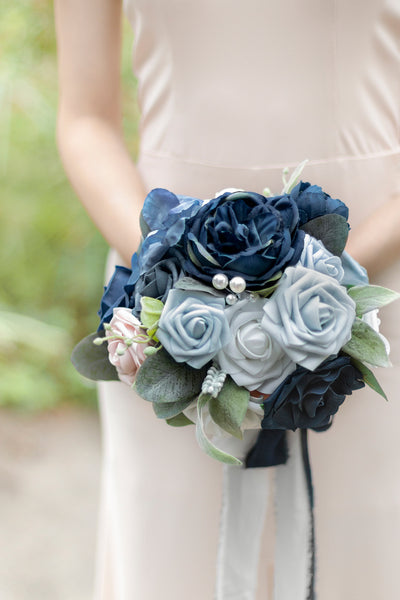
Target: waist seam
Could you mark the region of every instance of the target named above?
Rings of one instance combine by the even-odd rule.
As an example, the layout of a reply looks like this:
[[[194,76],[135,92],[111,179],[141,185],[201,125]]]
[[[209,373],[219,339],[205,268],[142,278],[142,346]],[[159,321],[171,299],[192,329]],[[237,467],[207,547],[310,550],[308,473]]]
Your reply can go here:
[[[171,153],[152,151],[140,151],[138,161],[146,157],[173,161],[181,163],[210,168],[232,170],[260,171],[265,170],[281,170],[287,167],[292,168],[296,167],[305,158],[302,158],[297,161],[292,161],[285,163],[269,163],[262,165],[226,165],[178,156]],[[334,163],[349,162],[368,160],[378,158],[389,158],[400,154],[400,145],[394,149],[356,155],[339,155],[335,157],[331,157],[324,159],[310,159],[307,164],[309,166],[315,166]]]

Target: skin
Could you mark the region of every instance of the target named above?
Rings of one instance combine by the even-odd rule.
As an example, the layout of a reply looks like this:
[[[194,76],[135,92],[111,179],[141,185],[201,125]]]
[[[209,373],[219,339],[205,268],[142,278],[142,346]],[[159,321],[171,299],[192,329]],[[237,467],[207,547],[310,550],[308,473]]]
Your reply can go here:
[[[146,189],[124,143],[121,125],[120,92],[121,0],[55,0],[56,29],[58,46],[60,98],[58,116],[57,140],[61,158],[68,176],[77,194],[91,218],[108,243],[117,250],[128,266],[133,252],[137,249],[140,239],[138,216],[146,194]],[[400,257],[400,197],[395,197],[367,217],[361,225],[350,232],[347,251],[366,268],[372,277]]]
[[[56,29],[58,48],[60,97],[58,114],[57,141],[62,161],[68,176],[77,194],[91,218],[108,243],[118,251],[126,264],[130,266],[130,258],[139,245],[140,233],[138,216],[146,194],[146,189],[124,143],[121,124],[120,91],[121,5],[120,0],[55,0]]]

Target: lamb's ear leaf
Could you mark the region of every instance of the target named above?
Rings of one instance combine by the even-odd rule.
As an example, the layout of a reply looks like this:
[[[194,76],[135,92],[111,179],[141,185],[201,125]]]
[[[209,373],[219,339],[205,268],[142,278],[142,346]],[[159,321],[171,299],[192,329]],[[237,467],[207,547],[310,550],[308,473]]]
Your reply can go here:
[[[356,285],[348,289],[348,294],[356,303],[356,308],[357,316],[360,316],[369,311],[380,308],[400,298],[400,294],[390,289],[381,286],[373,285]]]
[[[109,362],[107,345],[106,341],[99,345],[93,343],[95,339],[100,337],[98,332],[95,332],[82,339],[74,348],[71,355],[71,361],[77,371],[86,378],[97,381],[99,380],[108,381],[119,380],[118,374],[116,368]]]
[[[196,437],[201,448],[211,457],[227,464],[240,465],[243,463],[235,457],[224,452],[216,447],[208,438],[205,432],[203,418],[203,409],[212,396],[205,394],[201,394],[198,399],[197,408]]]
[[[345,247],[348,238],[349,226],[346,220],[343,216],[333,213],[317,217],[309,221],[299,228],[322,242],[327,250],[337,256],[341,255]]]
[[[182,427],[188,425],[193,425],[194,423],[183,413],[179,413],[179,414],[171,418],[166,419],[166,423],[171,426],[176,427]]]
[[[356,317],[352,329],[352,336],[350,340],[341,350],[350,356],[362,362],[365,362],[372,366],[385,367],[391,366],[386,350],[385,345],[378,333],[365,322]]]
[[[190,400],[186,400],[168,403],[153,403],[153,409],[157,417],[168,420],[174,418],[182,412],[186,408],[187,408],[192,401],[192,399],[188,399]]]
[[[163,348],[154,355],[147,357],[137,373],[134,387],[138,394],[145,400],[158,404],[181,402],[193,400],[200,392],[203,381],[207,373],[208,366],[196,370],[185,363],[177,363]]]
[[[240,427],[246,414],[248,406],[250,394],[248,390],[239,386],[228,376],[225,381],[223,387],[216,398],[212,397],[209,401],[209,408],[210,414],[215,423],[232,435],[242,440],[243,435]]]
[[[386,400],[388,400],[386,395],[384,391],[380,385],[372,371],[363,363],[357,359],[351,358],[352,363],[361,373],[363,377],[364,382],[372,389],[379,394]]]

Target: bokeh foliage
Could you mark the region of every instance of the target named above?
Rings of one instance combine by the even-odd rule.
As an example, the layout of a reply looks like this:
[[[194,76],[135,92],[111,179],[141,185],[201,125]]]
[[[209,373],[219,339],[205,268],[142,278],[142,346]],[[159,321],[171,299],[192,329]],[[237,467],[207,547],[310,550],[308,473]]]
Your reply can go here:
[[[70,365],[69,356],[74,343],[97,327],[97,310],[102,291],[103,275],[107,246],[89,219],[68,183],[59,159],[55,143],[55,132],[57,101],[57,65],[52,2],[48,0],[8,0],[0,4],[0,36],[2,47],[0,66],[0,186],[1,194],[0,217],[1,228],[0,245],[1,258],[0,313],[0,405],[10,405],[27,408],[42,408],[66,401],[95,403],[95,389],[83,382]],[[132,37],[129,27],[125,22],[123,51],[121,67],[124,102],[124,120],[127,143],[132,155],[136,155],[138,111],[136,103],[135,82],[131,72],[131,56]]]

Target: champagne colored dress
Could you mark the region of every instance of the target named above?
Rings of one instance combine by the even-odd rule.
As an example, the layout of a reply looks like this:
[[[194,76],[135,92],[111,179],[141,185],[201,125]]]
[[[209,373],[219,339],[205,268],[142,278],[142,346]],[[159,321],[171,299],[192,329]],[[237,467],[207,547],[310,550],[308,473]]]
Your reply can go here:
[[[206,198],[229,186],[261,192],[266,185],[277,195],[282,189],[282,168],[292,168],[307,157],[310,161],[301,178],[322,186],[331,196],[341,198],[350,208],[350,223],[353,228],[366,216],[400,191],[400,3],[396,0],[174,0],[127,0],[124,7],[135,32],[134,71],[137,77],[141,112],[141,143],[138,167],[148,189],[164,187],[178,193]],[[193,427],[171,428],[153,414],[152,407],[119,382],[99,386],[104,434],[104,478],[100,544],[97,569],[96,600],[264,600],[303,600],[299,594],[270,593],[273,575],[273,520],[264,519],[264,508],[257,494],[241,499],[245,506],[236,574],[223,592],[216,584],[217,570],[223,570],[222,536],[229,540],[230,532],[219,527],[222,496],[222,465],[206,456],[197,446]],[[391,339],[393,368],[379,371],[378,376],[389,398],[388,403],[367,388],[353,395],[343,404],[329,432],[309,435],[316,504],[317,600],[395,600],[399,599],[400,479],[400,333],[399,302],[381,310],[382,329]],[[400,290],[400,263],[380,274],[374,283]],[[254,469],[245,476],[266,486],[275,469]],[[246,539],[246,530],[260,533]]]

